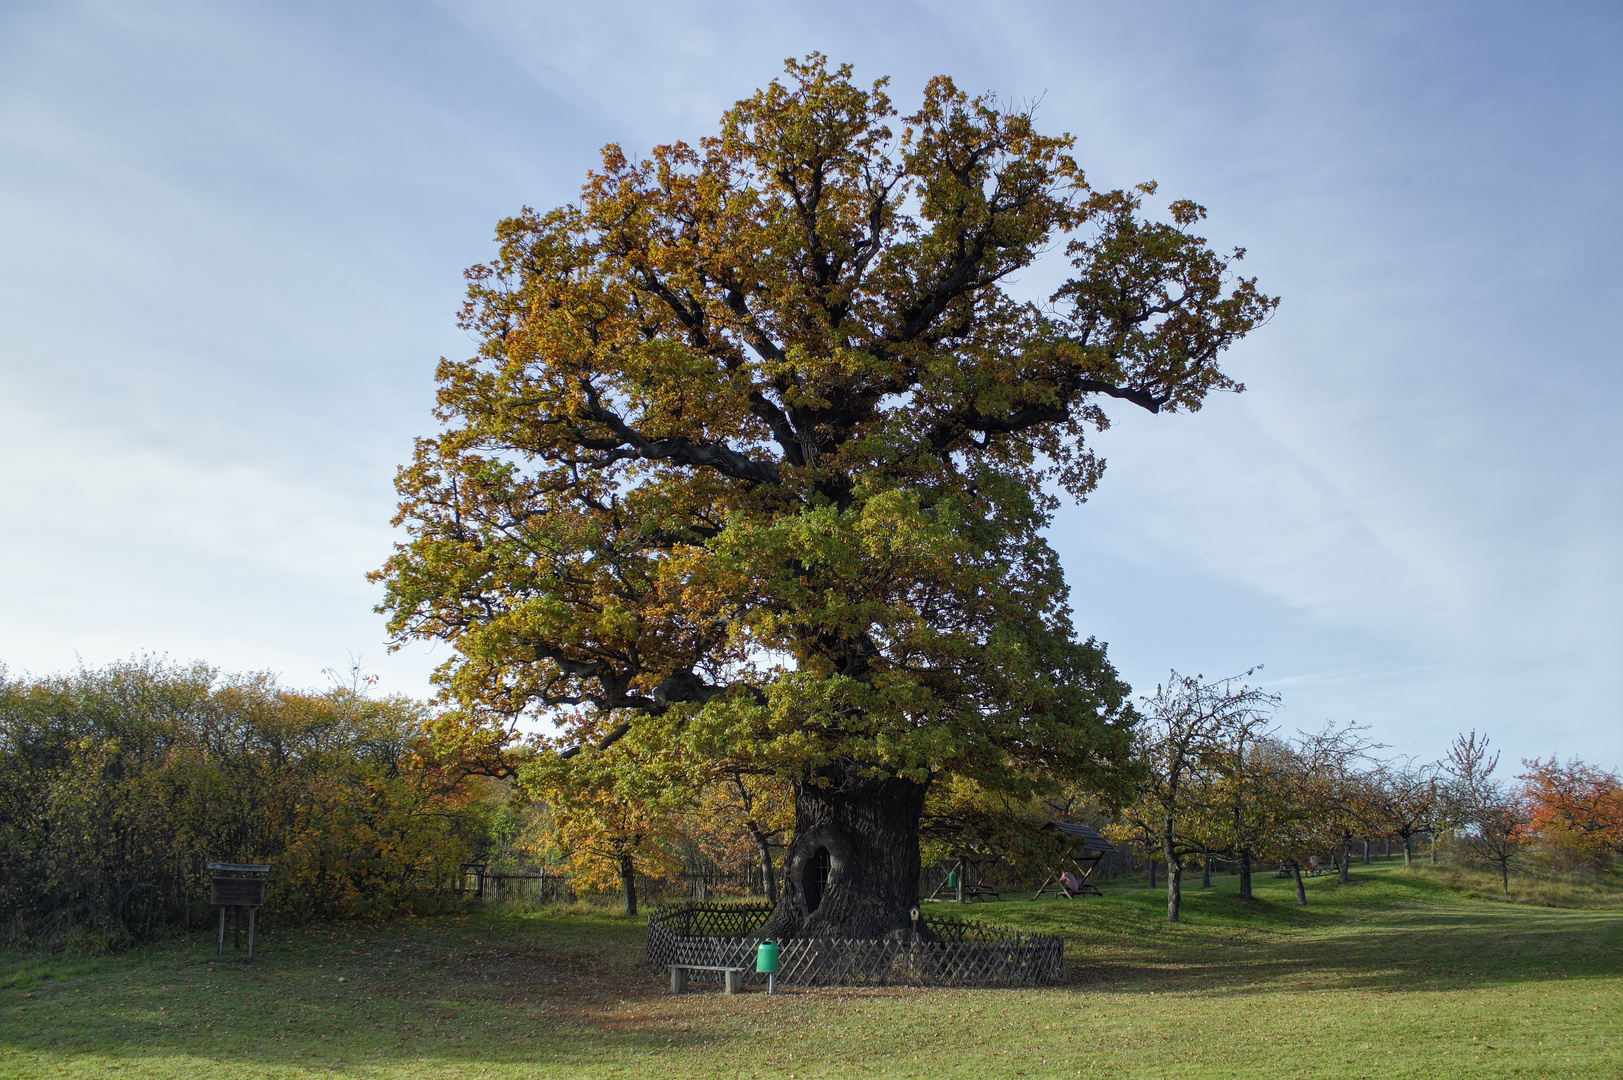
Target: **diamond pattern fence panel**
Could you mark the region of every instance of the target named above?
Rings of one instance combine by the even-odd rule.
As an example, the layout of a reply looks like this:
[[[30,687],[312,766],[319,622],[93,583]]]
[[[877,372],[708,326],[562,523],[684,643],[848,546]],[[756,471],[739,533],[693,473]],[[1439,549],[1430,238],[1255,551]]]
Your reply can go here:
[[[927,916],[922,925],[937,940],[895,941],[866,939],[806,938],[781,940],[779,981],[791,985],[1019,986],[1055,982],[1064,974],[1063,940],[1057,937],[1036,936],[968,920]],[[766,978],[754,972],[758,930],[771,912],[768,904],[688,903],[658,909],[650,915],[646,955],[651,964],[661,970],[672,963],[745,968],[745,982],[764,984]],[[692,978],[721,982],[721,973],[694,972]]]

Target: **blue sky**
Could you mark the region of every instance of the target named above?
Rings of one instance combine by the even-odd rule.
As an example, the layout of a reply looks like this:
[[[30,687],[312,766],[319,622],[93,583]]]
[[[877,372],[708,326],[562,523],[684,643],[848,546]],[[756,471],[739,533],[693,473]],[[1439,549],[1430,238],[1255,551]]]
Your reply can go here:
[[[1110,466],[1095,498],[1061,512],[1052,530],[1073,587],[1079,628],[1106,640],[1128,679],[1147,691],[1170,667],[1219,677],[1262,663],[1288,728],[1360,722],[1395,752],[1434,757],[1460,729],[1487,730],[1508,761],[1550,753],[1623,766],[1623,384],[1617,191],[1623,172],[1623,10],[1612,4],[597,3],[11,3],[0,22],[0,661],[36,674],[148,652],[280,673],[292,685],[317,685],[356,654],[391,689],[420,694],[444,646],[387,654],[366,573],[389,551],[393,468],[429,428],[434,359],[470,348],[453,324],[464,267],[487,256],[494,222],[518,208],[568,202],[605,141],[634,149],[708,133],[722,110],[812,49],[855,64],[860,79],[888,75],[904,109],[933,74],[1039,106],[1044,124],[1077,135],[1079,159],[1096,186],[1158,179],[1163,196],[1204,202],[1214,245],[1248,247],[1247,266],[1284,305],[1227,363],[1250,389],[1187,417],[1127,413],[1099,442]],[[1058,267],[1033,269],[1020,287],[1044,293]]]

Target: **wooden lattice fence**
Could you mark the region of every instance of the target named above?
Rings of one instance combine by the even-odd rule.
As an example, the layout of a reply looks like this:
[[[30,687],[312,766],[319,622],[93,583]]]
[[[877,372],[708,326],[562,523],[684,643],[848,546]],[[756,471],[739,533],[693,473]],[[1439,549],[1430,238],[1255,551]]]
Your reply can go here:
[[[1057,937],[1036,936],[968,920],[926,916],[920,920],[927,934],[914,941],[822,938],[781,939],[779,982],[794,985],[871,985],[1010,986],[1056,982],[1063,974],[1063,940]],[[765,982],[754,970],[758,933],[772,909],[765,903],[685,903],[660,908],[650,915],[646,958],[658,969],[672,963],[746,968],[746,982]]]

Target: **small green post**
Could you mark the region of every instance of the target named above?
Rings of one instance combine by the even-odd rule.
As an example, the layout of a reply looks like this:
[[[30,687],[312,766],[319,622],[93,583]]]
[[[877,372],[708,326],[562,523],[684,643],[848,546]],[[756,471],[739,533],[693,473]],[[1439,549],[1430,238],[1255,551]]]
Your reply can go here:
[[[757,973],[768,973],[768,994],[775,994],[775,976],[779,969],[780,948],[776,942],[768,940],[759,943],[757,948],[756,969]]]

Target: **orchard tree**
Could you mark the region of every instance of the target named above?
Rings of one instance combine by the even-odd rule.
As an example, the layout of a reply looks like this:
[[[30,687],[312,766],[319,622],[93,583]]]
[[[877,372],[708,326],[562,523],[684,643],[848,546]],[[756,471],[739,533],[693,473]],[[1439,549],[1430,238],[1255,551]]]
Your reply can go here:
[[[1238,745],[1241,754],[1279,699],[1243,682],[1256,668],[1241,675],[1212,682],[1172,672],[1166,684],[1157,687],[1155,695],[1143,699],[1144,720],[1136,732],[1134,760],[1139,769],[1135,798],[1123,811],[1122,822],[1135,833],[1153,837],[1167,866],[1167,920],[1180,919],[1182,871],[1187,860],[1198,855],[1207,860],[1213,850],[1225,850],[1234,839],[1232,790],[1224,790],[1226,756]]]
[[[1369,837],[1373,835],[1387,835],[1390,824],[1389,817],[1390,793],[1383,788],[1382,774],[1385,766],[1378,763],[1375,768],[1351,772],[1343,777],[1337,815],[1340,832],[1339,843],[1341,851],[1338,862],[1340,883],[1347,884],[1350,880],[1350,868],[1355,840],[1361,840],[1364,859],[1368,863]],[[1434,822],[1441,820],[1442,804],[1440,800],[1433,808]],[[1434,860],[1436,843],[1432,844]]]
[[[1372,814],[1370,820],[1381,834],[1399,839],[1403,844],[1405,866],[1412,865],[1413,836],[1424,832],[1435,836],[1445,799],[1439,763],[1415,764],[1412,759],[1403,759],[1383,764],[1370,779],[1369,791]],[[1435,838],[1431,850],[1435,861]]]
[[[880,82],[864,90],[816,54],[724,114],[716,136],[658,147],[640,162],[611,145],[574,204],[503,220],[494,261],[473,268],[461,323],[478,344],[473,356],[439,365],[438,434],[422,440],[397,480],[406,539],[379,573],[394,635],[448,640],[456,651],[437,676],[462,725],[499,732],[526,714],[563,725],[552,751],[589,759],[627,737],[706,771],[721,763],[791,781],[797,802],[783,895],[764,932],[874,937],[906,931],[917,890],[920,812],[932,780],[954,774],[1018,797],[1061,782],[1118,790],[1133,726],[1127,692],[1099,643],[1073,630],[1061,566],[1043,536],[1060,490],[1084,499],[1103,469],[1083,437],[1107,425],[1107,400],[1159,413],[1197,410],[1210,392],[1243,389],[1219,368],[1219,355],[1276,306],[1192,231],[1206,212],[1192,201],[1171,201],[1168,223],[1141,214],[1155,187],[1094,191],[1070,156],[1071,137],[1041,133],[1032,113],[931,80],[915,113],[899,117]],[[1041,304],[1012,293],[1012,278],[1058,250],[1070,258],[1069,277]]]
[[[1548,761],[1523,759],[1524,773],[1519,776],[1529,812],[1528,831],[1544,840],[1560,856],[1602,870],[1610,866],[1623,841],[1623,783],[1617,774],[1586,764],[1575,758],[1563,765],[1552,755]]]
[[[1376,746],[1362,737],[1360,727],[1350,724],[1342,725],[1329,724],[1317,733],[1299,732],[1294,738],[1268,746],[1270,797],[1273,807],[1265,847],[1291,870],[1298,905],[1308,903],[1301,872],[1303,865],[1343,843],[1349,832],[1349,823],[1356,820],[1365,785],[1358,766]]]
[[[1206,757],[1213,784],[1211,803],[1215,811],[1214,830],[1220,838],[1212,843],[1210,851],[1219,852],[1233,860],[1239,874],[1238,897],[1252,900],[1252,873],[1255,860],[1267,838],[1273,835],[1275,821],[1288,811],[1279,800],[1285,785],[1279,773],[1282,765],[1271,730],[1271,714],[1281,703],[1278,695],[1262,695],[1247,703],[1249,707],[1235,710],[1224,727],[1218,746]],[[1240,693],[1248,693],[1250,688],[1241,686]]]
[[[1478,859],[1499,869],[1504,893],[1509,896],[1508,882],[1509,866],[1520,856],[1532,819],[1532,812],[1524,792],[1513,789],[1494,779],[1500,753],[1490,750],[1490,739],[1473,731],[1458,735],[1442,763],[1447,782],[1449,815],[1454,825],[1462,829],[1466,850]]]

